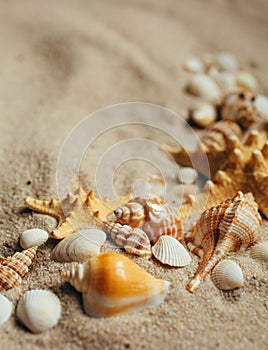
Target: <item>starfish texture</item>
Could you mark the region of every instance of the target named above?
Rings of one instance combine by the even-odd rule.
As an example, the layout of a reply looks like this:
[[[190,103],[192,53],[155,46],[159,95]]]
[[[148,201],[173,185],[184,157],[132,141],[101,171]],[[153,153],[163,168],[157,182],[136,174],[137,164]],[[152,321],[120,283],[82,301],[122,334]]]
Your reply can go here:
[[[261,212],[268,218],[268,145],[267,136],[263,137],[263,134],[253,130],[242,144],[237,139],[236,146],[228,157],[228,161],[226,165],[222,170],[218,170],[212,180],[207,180],[205,187],[205,191],[199,194],[194,199],[194,196],[189,196],[185,204],[180,207],[178,213],[182,219],[186,219],[191,215],[198,214],[211,207],[220,203],[226,199],[234,196],[239,191],[246,192],[252,192]]]
[[[55,199],[47,200],[40,200],[28,197],[25,200],[26,206],[34,211],[54,217],[58,220],[58,225],[56,229],[51,232],[51,237],[58,239],[64,238],[72,234],[79,228],[85,226],[93,226],[102,227],[102,223],[106,220],[106,217],[112,213],[117,208],[131,199],[133,195],[129,194],[116,200],[109,200],[105,198],[102,200],[96,197],[94,191],[87,193],[80,187],[74,194],[69,193],[65,199],[61,201]]]

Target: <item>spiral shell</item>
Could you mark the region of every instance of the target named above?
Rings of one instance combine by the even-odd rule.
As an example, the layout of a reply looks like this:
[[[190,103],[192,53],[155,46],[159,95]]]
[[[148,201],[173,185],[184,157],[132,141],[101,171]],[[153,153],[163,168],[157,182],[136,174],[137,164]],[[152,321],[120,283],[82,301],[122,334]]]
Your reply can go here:
[[[232,261],[228,260],[224,260],[224,261],[219,262],[216,266],[212,271],[211,278],[216,287],[222,290],[231,290],[237,288],[241,288],[244,284],[244,280],[242,271],[239,265]]]
[[[265,242],[258,243],[254,245],[253,246],[251,249],[251,255],[254,259],[265,260],[263,261],[268,261],[268,241],[263,241]]]
[[[191,231],[186,234],[185,240],[190,250],[201,257],[202,260],[197,271],[192,280],[187,287],[188,291],[193,292],[197,289],[201,282],[218,262],[231,251],[238,251],[243,248],[246,248],[252,245],[260,239],[260,225],[262,220],[258,212],[258,206],[251,193],[244,194],[239,192],[231,199],[229,199],[222,203],[205,211]]]
[[[57,324],[61,314],[61,305],[59,299],[55,294],[50,291],[46,290],[32,290],[25,293],[18,303],[17,312],[17,316],[20,321],[33,333],[40,333],[44,332],[53,327]]]
[[[174,208],[164,201],[156,197],[136,197],[128,202],[128,203],[119,208],[114,211],[115,221],[123,225],[128,225],[134,228],[141,228],[147,235],[153,245],[161,235],[169,235],[174,237],[177,239],[181,239],[182,235],[182,224]]]
[[[49,237],[47,232],[41,229],[35,228],[31,229],[30,229],[23,232],[20,238],[20,244],[23,249],[27,249],[31,247],[35,246],[39,247],[40,246],[47,241],[48,237]]]
[[[0,295],[0,326],[4,325],[7,322],[11,315],[13,309],[13,305],[12,304],[6,297],[1,294]]]
[[[119,254],[113,253],[104,253],[90,259],[83,264],[79,264],[62,274],[62,277],[69,282],[79,291],[83,293],[83,301],[85,313],[90,316],[99,317],[111,316],[130,312],[139,311],[145,308],[159,305],[164,299],[168,291],[170,282],[155,278],[149,274],[131,260]]]
[[[87,259],[100,253],[100,248],[104,243],[106,239],[106,234],[102,230],[96,229],[85,229],[87,230],[82,230],[72,235],[67,237],[55,246],[51,253],[51,258],[56,261],[63,262],[70,262],[74,261],[79,262],[83,262]]]
[[[7,290],[16,286],[20,285],[22,281],[22,277],[24,277],[28,272],[28,267],[31,265],[32,261],[36,254],[37,247],[32,247],[21,252],[16,252],[14,255],[2,260],[0,264],[0,290]]]

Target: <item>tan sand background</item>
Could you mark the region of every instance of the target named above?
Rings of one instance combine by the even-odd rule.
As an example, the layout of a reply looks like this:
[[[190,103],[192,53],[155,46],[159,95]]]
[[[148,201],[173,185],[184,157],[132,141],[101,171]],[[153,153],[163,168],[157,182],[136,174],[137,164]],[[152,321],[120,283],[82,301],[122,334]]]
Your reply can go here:
[[[190,54],[227,50],[233,52],[259,79],[265,92],[268,93],[268,55],[267,34],[268,4],[266,0],[246,1],[174,1],[132,0],[92,1],[1,1],[0,5],[0,105],[1,137],[0,254],[7,256],[20,249],[18,239],[23,230],[34,226],[50,230],[56,225],[53,219],[24,210],[23,198],[28,195],[41,198],[56,197],[55,175],[58,154],[67,135],[80,120],[91,112],[111,104],[129,101],[149,102],[165,106],[181,114],[191,103],[192,99],[183,93],[183,87],[188,76],[180,67]],[[26,290],[37,288],[52,289],[62,301],[62,316],[57,327],[43,334],[33,336],[13,316],[0,330],[0,350],[28,349],[268,349],[268,299],[267,264],[252,260],[248,252],[230,255],[243,269],[246,287],[234,293],[223,293],[216,288],[208,277],[196,294],[192,295],[185,290],[186,283],[197,267],[198,260],[195,256],[191,265],[183,269],[166,268],[153,260],[133,259],[155,276],[169,280],[172,284],[169,295],[161,306],[137,314],[104,319],[88,318],[82,311],[81,296],[58,278],[64,265],[50,261],[50,251],[56,242],[50,239],[39,251],[29,274],[25,277],[21,286],[4,294],[15,304]],[[123,166],[116,179],[116,186],[122,194],[131,188],[132,180],[145,173],[146,165],[136,162]],[[117,130],[100,138],[95,152],[91,152],[89,162],[95,163],[104,150],[122,137],[122,131]],[[83,179],[88,188],[94,187],[93,176],[88,169]],[[267,238],[267,223],[263,222],[262,236]],[[178,201],[178,192],[172,190],[173,200]],[[175,184],[175,173],[169,173]],[[111,243],[105,249],[116,249]],[[109,178],[111,174],[104,172],[103,176]]]

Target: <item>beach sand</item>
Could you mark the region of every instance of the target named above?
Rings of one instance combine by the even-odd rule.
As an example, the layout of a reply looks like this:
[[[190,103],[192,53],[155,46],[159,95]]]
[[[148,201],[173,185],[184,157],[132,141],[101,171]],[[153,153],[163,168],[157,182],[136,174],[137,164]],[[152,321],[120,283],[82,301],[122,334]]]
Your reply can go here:
[[[45,198],[57,197],[56,174],[59,153],[68,135],[84,117],[104,107],[123,102],[147,102],[166,107],[183,116],[194,99],[183,92],[189,74],[181,69],[183,62],[192,54],[215,53],[223,50],[233,52],[258,79],[264,92],[268,94],[268,64],[267,27],[268,5],[266,1],[230,1],[226,0],[181,2],[173,0],[161,1],[146,0],[78,1],[2,1],[0,5],[0,131],[1,186],[0,203],[0,255],[8,256],[21,249],[18,242],[20,234],[28,228],[39,227],[50,231],[57,225],[54,219],[25,209],[23,197]],[[231,259],[239,263],[244,273],[245,285],[241,290],[227,293],[219,291],[208,276],[194,296],[184,289],[199,263],[195,255],[191,264],[183,269],[168,268],[153,260],[131,257],[137,263],[155,276],[171,282],[170,292],[161,306],[133,314],[104,319],[90,318],[83,313],[81,295],[60,279],[60,273],[69,265],[50,261],[50,252],[57,241],[52,239],[39,249],[30,271],[19,287],[4,293],[15,305],[25,291],[38,288],[49,289],[58,295],[62,304],[62,314],[58,326],[43,334],[33,335],[16,320],[15,311],[7,323],[0,328],[0,350],[26,349],[259,349],[268,349],[268,294],[267,263],[252,260],[248,251],[228,254]],[[132,137],[144,137],[156,143],[169,138],[160,133],[131,125],[106,131],[89,148],[81,174],[81,181],[88,189],[95,188],[95,170],[100,158],[105,151],[122,140]],[[133,181],[147,176],[152,169],[150,162],[151,153],[148,148],[146,163],[138,159],[121,164],[114,178],[114,185],[118,194],[123,194],[132,189]],[[112,184],[111,168],[103,163],[99,184]],[[168,188],[168,200],[179,204],[179,188]],[[176,175],[172,166],[165,167],[172,186],[176,186]],[[268,239],[268,225],[265,219],[262,225],[262,237]],[[161,112],[154,121],[164,128],[169,121],[161,120]],[[165,166],[165,154],[158,152],[159,166]],[[120,252],[112,243],[108,242],[104,249]]]

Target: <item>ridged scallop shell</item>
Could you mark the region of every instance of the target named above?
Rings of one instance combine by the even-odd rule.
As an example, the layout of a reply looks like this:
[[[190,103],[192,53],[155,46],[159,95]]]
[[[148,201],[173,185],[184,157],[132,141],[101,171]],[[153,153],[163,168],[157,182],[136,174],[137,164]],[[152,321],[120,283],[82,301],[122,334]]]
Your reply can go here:
[[[137,255],[143,257],[149,258],[152,256],[151,245],[148,237],[144,231],[140,229],[136,228],[132,229],[129,225],[122,225],[118,223],[108,223],[104,225],[104,229],[118,245],[120,247],[124,248],[128,253]]]
[[[27,292],[26,292],[20,300],[17,307],[17,316],[20,321],[33,333],[41,333],[46,331],[53,327],[57,324],[61,314],[61,305],[59,299],[55,294],[50,291],[46,290],[32,290]]]
[[[156,244],[152,247],[152,251],[155,258],[164,264],[175,267],[183,267],[187,265],[191,262],[191,258],[188,252],[180,242],[174,238],[170,236],[164,235],[165,236],[160,236]]]
[[[268,241],[266,241],[253,245],[253,247],[251,249],[251,255],[254,259],[265,260],[263,261],[268,261]]]
[[[262,220],[258,212],[258,206],[253,197],[252,193],[243,194],[242,192],[238,192],[232,199],[229,199],[222,203],[203,212],[200,218],[190,232],[186,234],[185,240],[189,249],[193,252],[201,257],[201,262],[198,269],[193,278],[187,287],[188,291],[193,292],[197,289],[201,282],[218,262],[231,251],[238,251],[243,248],[247,248],[260,240],[260,225]]]
[[[230,120],[238,123],[243,129],[247,129],[249,127],[257,120],[258,116],[254,101],[255,101],[255,96],[249,92],[233,92],[226,95],[221,105],[221,118],[224,120]]]
[[[51,253],[51,258],[56,261],[63,262],[70,262],[74,261],[79,262],[83,262],[87,259],[100,253],[100,249],[106,240],[106,234],[102,230],[90,228],[90,229],[81,230],[74,234],[65,238],[59,243],[55,247]]]
[[[174,207],[162,200],[156,197],[136,197],[121,207],[115,210],[114,213],[113,221],[117,222],[123,225],[128,225],[134,228],[141,228],[147,235],[153,245],[161,235],[169,235],[179,239],[182,237],[182,226],[181,221],[176,212]]]
[[[4,325],[9,319],[11,315],[13,309],[13,305],[6,297],[1,294],[0,295],[0,326]]]
[[[104,253],[90,259],[83,264],[79,264],[62,274],[62,277],[69,282],[79,291],[83,294],[83,301],[85,313],[90,316],[98,317],[102,317],[139,311],[145,308],[159,305],[164,299],[168,291],[170,283],[160,279],[156,279],[131,260],[119,254],[113,253]]]
[[[48,239],[49,236],[47,232],[41,229],[37,228],[32,228],[34,229],[30,229],[23,232],[20,238],[20,244],[23,249],[27,249],[31,247],[36,246],[38,247],[45,243]]]
[[[212,271],[211,278],[216,287],[222,290],[232,290],[236,288],[241,288],[244,284],[244,280],[242,271],[239,265],[232,261],[228,260],[224,260],[224,261],[219,262],[216,266]]]
[[[36,254],[37,247],[32,247],[21,252],[16,252],[14,255],[2,260],[0,264],[0,290],[7,290],[16,286],[20,285],[22,281],[22,277],[24,277],[28,272],[28,268],[32,263],[32,261]]]
[[[204,99],[209,102],[218,102],[221,98],[221,92],[218,86],[214,80],[212,78],[205,74],[201,73],[198,73],[193,76],[189,82],[187,87],[187,91]]]

